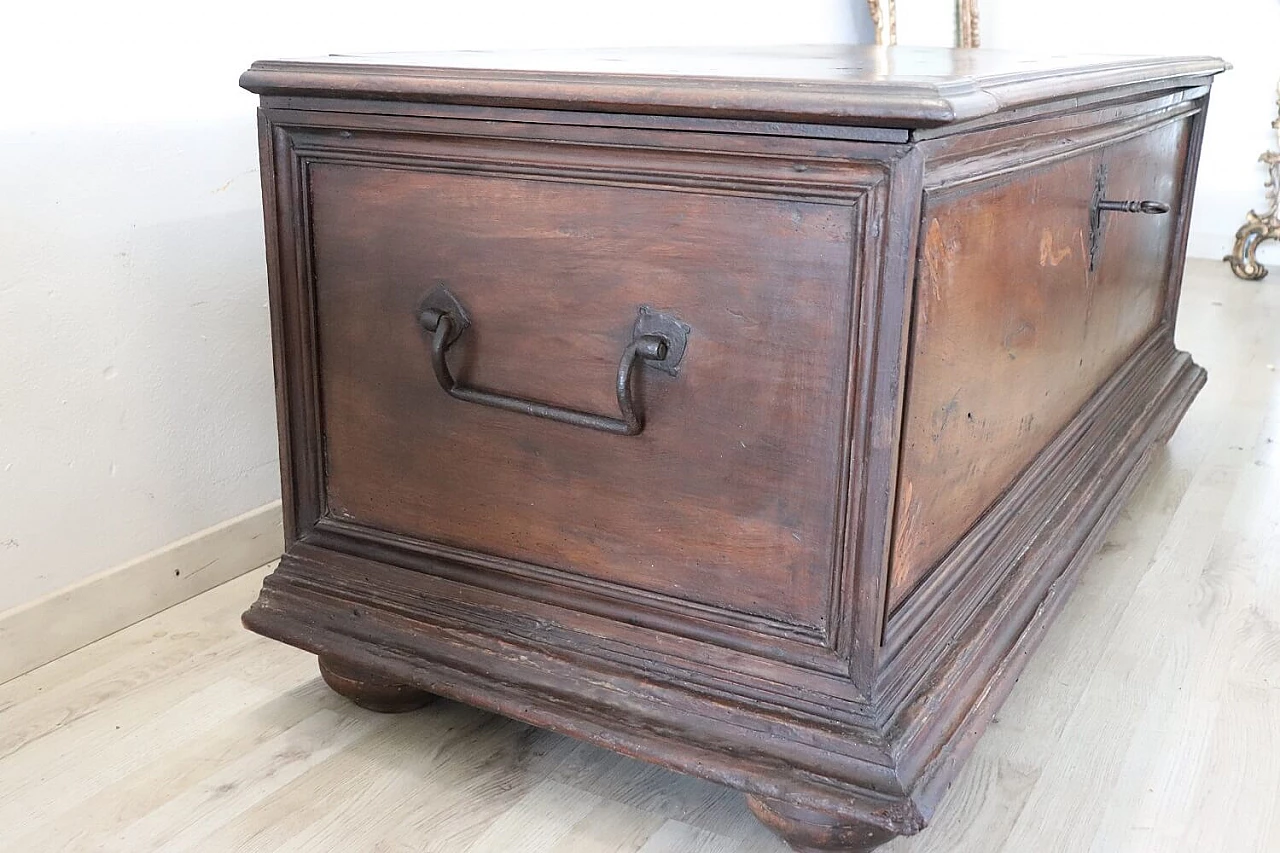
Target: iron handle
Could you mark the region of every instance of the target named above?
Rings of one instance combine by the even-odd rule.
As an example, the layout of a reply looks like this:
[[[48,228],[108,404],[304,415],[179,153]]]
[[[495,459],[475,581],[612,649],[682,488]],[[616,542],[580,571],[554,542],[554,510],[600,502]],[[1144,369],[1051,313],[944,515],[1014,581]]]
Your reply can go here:
[[[452,397],[467,402],[619,435],[635,436],[644,430],[644,415],[633,398],[632,380],[637,363],[676,375],[685,348],[690,327],[671,316],[654,312],[646,306],[641,308],[630,343],[624,349],[616,372],[615,390],[621,417],[611,417],[518,397],[487,389],[461,384],[452,374],[447,363],[447,351],[471,324],[467,313],[449,290],[441,283],[424,300],[418,316],[421,326],[431,334],[431,358],[434,374],[441,388]]]

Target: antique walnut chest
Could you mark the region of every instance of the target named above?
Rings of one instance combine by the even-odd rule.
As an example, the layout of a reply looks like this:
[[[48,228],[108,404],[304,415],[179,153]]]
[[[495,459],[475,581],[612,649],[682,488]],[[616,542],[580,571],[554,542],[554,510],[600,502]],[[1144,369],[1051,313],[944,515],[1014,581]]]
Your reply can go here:
[[[861,850],[921,829],[1148,461],[1206,380],[1172,335],[1196,168],[1215,59],[1034,58],[984,51],[824,48],[353,56],[254,64],[240,82],[261,97],[261,150],[288,550],[244,620],[250,629],[316,653],[327,682],[366,707],[403,711],[444,695],[742,790],[756,816],[799,850]]]

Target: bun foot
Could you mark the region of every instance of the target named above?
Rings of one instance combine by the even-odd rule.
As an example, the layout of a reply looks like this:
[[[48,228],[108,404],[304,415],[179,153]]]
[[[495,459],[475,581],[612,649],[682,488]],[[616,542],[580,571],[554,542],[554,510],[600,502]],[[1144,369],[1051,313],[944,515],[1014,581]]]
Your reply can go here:
[[[378,713],[401,713],[419,709],[433,700],[435,695],[415,687],[392,681],[374,671],[347,663],[341,660],[329,657],[319,657],[319,670],[325,682],[332,690],[348,699],[358,706]]]
[[[884,844],[901,833],[872,824],[824,813],[770,798],[747,795],[747,804],[757,818],[795,850],[801,853],[863,853]]]

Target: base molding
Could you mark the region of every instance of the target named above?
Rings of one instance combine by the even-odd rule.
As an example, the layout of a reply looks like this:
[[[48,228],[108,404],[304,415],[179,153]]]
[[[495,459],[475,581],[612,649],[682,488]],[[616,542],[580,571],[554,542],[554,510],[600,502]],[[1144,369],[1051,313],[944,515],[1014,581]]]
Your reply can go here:
[[[1016,566],[987,595],[982,618],[972,620],[958,640],[964,650],[952,656],[923,693],[897,716],[898,767],[927,820],[996,711],[1015,685],[1030,656],[1061,609],[1126,502],[1143,477],[1158,449],[1164,445],[1207,380],[1207,372],[1165,339],[1160,367],[1145,383],[1139,376],[1129,377],[1132,411],[1112,424],[1117,432],[1110,438],[1081,437],[1081,460],[1088,460],[1052,518],[1032,539],[1019,546]]]
[[[1161,443],[1172,432],[1205,381],[1205,374],[1161,329],[1080,417],[1081,427],[1053,457],[1047,473],[1031,468],[1025,508],[1035,515],[1030,526],[1010,524],[993,539],[994,554],[1011,563],[991,588],[981,590],[980,606],[936,637],[945,654],[889,655],[878,663],[885,678],[868,698],[830,697],[827,718],[781,712],[751,695],[727,702],[698,681],[670,679],[647,664],[661,646],[628,664],[600,659],[609,639],[572,633],[574,611],[555,612],[501,593],[462,584],[302,538],[292,545],[243,619],[249,629],[369,673],[380,683],[447,697],[740,790],[759,819],[799,851],[863,851],[921,830],[1019,672]],[[875,726],[842,724],[856,715],[880,719]]]
[[[277,500],[167,545],[159,549],[36,600],[0,613],[0,683],[10,680],[275,559],[283,549],[281,502]]]

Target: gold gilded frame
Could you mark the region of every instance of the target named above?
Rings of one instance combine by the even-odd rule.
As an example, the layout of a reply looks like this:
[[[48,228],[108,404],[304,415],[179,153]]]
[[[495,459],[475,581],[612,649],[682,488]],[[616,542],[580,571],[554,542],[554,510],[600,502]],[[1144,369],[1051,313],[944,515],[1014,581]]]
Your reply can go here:
[[[978,0],[955,0],[956,32],[956,47],[975,48],[980,46]],[[897,0],[867,0],[876,33],[876,45],[897,45]]]
[[[1280,241],[1280,83],[1277,87],[1277,118],[1271,123],[1277,132],[1277,150],[1264,152],[1259,159],[1267,168],[1268,178],[1264,185],[1267,208],[1265,212],[1250,211],[1246,216],[1245,224],[1238,230],[1232,252],[1224,258],[1236,276],[1249,280],[1260,280],[1268,274],[1267,267],[1257,261],[1256,254],[1260,244],[1269,240]]]

